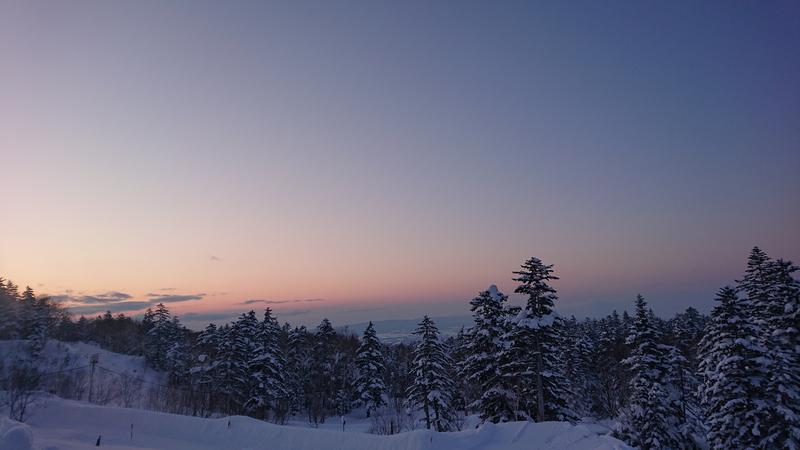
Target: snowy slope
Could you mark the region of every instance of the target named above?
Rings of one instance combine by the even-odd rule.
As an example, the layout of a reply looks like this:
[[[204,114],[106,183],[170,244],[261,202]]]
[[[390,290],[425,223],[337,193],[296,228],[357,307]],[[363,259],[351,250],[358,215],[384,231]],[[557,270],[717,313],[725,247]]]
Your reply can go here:
[[[54,398],[38,404],[27,422],[34,434],[34,448],[53,450],[93,449],[98,435],[102,435],[101,448],[120,450],[144,449],[219,450],[249,449],[340,450],[510,450],[559,449],[582,450],[595,449],[599,450],[630,449],[611,437],[599,436],[586,427],[557,422],[536,424],[521,422],[496,425],[488,424],[478,429],[449,433],[442,433],[420,430],[389,436],[279,426],[240,416],[216,419],[208,419],[131,409],[97,406]]]
[[[37,358],[31,358],[28,340],[0,340],[0,378],[7,376],[12,367],[22,361],[35,366],[41,374],[42,385],[41,390],[66,398],[84,400],[88,398],[90,374],[90,361],[93,355],[97,355],[98,359],[93,387],[95,403],[131,407],[152,407],[153,399],[158,400],[157,393],[151,394],[151,387],[166,383],[166,375],[148,368],[143,357],[120,354],[101,349],[97,345],[80,342],[71,343],[49,340]]]
[[[37,368],[42,372],[46,373],[74,369],[85,368],[89,366],[92,355],[97,355],[99,365],[110,370],[142,378],[148,382],[156,382],[163,381],[163,375],[147,367],[143,357],[120,354],[105,350],[94,344],[82,342],[63,342],[55,340],[48,340],[36,361]],[[0,360],[7,368],[14,361],[20,359],[30,359],[28,352],[29,343],[25,340],[0,340]]]

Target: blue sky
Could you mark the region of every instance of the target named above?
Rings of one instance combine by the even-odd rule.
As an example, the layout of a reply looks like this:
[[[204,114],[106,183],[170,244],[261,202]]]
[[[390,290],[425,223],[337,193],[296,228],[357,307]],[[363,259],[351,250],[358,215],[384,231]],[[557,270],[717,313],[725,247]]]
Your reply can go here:
[[[277,312],[312,323],[325,314],[349,321],[419,316],[423,305],[436,314],[463,314],[468,299],[492,282],[511,292],[510,272],[531,255],[557,265],[562,307],[572,312],[600,313],[645,293],[658,313],[670,314],[691,304],[707,311],[717,288],[740,275],[748,250],[757,243],[774,257],[800,258],[800,179],[800,5],[788,2],[9,2],[0,5],[0,152],[10,173],[0,180],[6,211],[18,219],[0,223],[0,274],[53,295],[95,296],[114,290],[130,295],[131,307],[144,305],[153,291],[167,285],[191,299],[174,303],[177,312],[214,315],[237,311],[254,299],[274,300]],[[325,299],[298,307],[288,300]]]

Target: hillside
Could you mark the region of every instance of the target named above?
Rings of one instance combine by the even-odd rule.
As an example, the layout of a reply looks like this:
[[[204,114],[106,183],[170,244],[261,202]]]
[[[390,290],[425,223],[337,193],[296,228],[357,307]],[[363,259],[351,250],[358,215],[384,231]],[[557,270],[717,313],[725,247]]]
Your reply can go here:
[[[159,393],[155,388],[166,382],[166,375],[148,367],[143,357],[121,354],[102,349],[95,344],[80,342],[63,342],[55,340],[49,340],[33,363],[40,375],[41,384],[38,389],[60,397],[79,400],[88,400],[91,360],[94,356],[97,361],[92,390],[94,403],[114,406],[137,407],[152,409],[157,406]],[[28,350],[30,343],[24,340],[0,340],[0,379],[6,376],[13,366],[21,361],[32,361]]]

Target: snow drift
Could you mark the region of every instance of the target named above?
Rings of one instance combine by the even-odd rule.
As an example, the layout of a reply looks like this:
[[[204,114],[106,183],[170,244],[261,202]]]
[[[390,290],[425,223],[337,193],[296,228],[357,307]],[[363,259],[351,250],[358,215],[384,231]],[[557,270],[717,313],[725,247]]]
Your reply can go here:
[[[131,409],[97,406],[59,399],[51,399],[38,405],[28,419],[38,448],[66,450],[95,448],[96,440],[101,436],[101,447],[118,450],[143,449],[220,450],[224,449],[315,450],[520,450],[546,449],[553,450],[621,450],[631,448],[614,438],[599,435],[588,427],[559,422],[534,423],[520,422],[494,425],[489,423],[477,429],[448,433],[420,430],[388,436],[280,426],[241,416],[215,419],[208,419]]]
[[[0,449],[5,450],[31,450],[33,439],[31,431],[27,425],[5,418],[0,418]]]

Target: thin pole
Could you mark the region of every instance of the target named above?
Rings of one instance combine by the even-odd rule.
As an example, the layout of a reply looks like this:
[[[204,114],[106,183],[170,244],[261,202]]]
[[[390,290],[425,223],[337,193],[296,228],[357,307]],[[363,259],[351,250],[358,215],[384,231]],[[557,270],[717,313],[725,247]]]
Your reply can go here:
[[[98,362],[99,358],[99,354],[93,354],[90,360],[91,367],[90,374],[90,382],[88,398],[89,403],[93,402],[92,401],[93,391],[94,380],[95,368]]]

